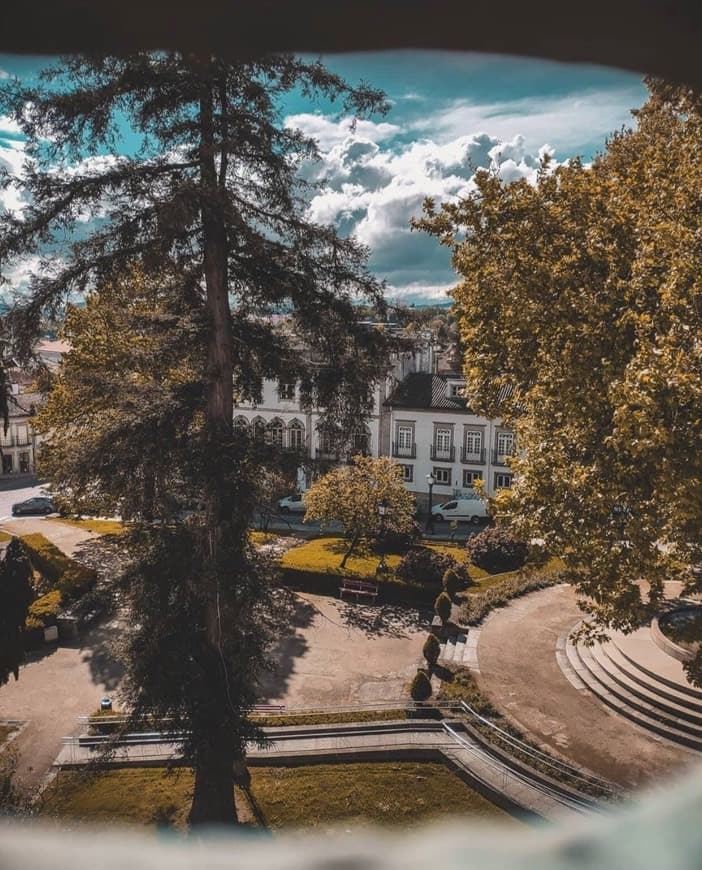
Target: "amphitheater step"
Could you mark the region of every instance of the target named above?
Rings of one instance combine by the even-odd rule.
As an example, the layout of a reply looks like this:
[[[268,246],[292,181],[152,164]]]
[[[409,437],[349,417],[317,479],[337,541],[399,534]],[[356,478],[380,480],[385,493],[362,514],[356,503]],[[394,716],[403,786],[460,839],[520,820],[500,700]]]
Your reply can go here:
[[[590,652],[589,648],[567,642],[566,647],[566,655],[569,663],[591,692],[607,706],[644,728],[671,741],[702,752],[702,729],[678,717],[669,715],[660,709],[644,701],[615,682],[608,673]]]
[[[612,643],[621,657],[629,663],[632,672],[647,680],[653,680],[665,689],[673,689],[698,701],[702,702],[702,690],[691,686],[686,677],[682,664],[658,648],[654,645],[647,645],[647,652],[645,664],[634,646],[638,632],[631,636],[625,636],[618,633],[613,636]]]
[[[669,715],[683,719],[702,728],[702,701],[677,689],[661,683],[632,666],[628,659],[623,656],[614,644],[605,643],[594,647],[589,651],[600,665],[619,686],[646,702],[658,708]]]

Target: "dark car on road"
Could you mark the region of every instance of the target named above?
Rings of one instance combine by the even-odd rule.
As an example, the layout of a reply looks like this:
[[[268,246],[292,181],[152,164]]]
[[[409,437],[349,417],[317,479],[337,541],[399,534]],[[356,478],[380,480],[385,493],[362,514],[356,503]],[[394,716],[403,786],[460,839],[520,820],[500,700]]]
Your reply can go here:
[[[43,496],[37,496],[12,505],[12,516],[27,515],[47,515],[55,512],[56,509],[50,497]]]

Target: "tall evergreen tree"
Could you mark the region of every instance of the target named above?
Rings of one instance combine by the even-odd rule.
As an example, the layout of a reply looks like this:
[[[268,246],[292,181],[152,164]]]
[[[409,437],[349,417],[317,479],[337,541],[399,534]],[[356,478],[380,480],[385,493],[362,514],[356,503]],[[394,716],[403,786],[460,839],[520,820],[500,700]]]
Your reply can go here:
[[[244,436],[232,430],[233,399],[258,399],[263,376],[300,379],[302,400],[325,408],[327,430],[343,436],[372,407],[372,383],[385,366],[387,335],[359,324],[354,315],[355,298],[382,307],[382,289],[366,269],[366,250],[305,218],[307,188],[297,172],[302,162],[317,157],[316,142],[284,124],[279,99],[292,90],[341,102],[345,111],[360,115],[385,108],[382,94],[366,86],[352,87],[320,65],[284,55],[234,61],[162,51],[122,57],[74,57],[47,71],[36,88],[11,80],[0,88],[0,112],[15,118],[28,142],[23,179],[31,203],[21,216],[5,214],[0,225],[0,267],[37,253],[42,255],[23,300],[7,319],[19,351],[28,356],[41,317],[54,314],[70,294],[113,285],[138,265],[144,283],[170,283],[169,311],[193,326],[192,370],[185,379],[188,388],[170,390],[171,402],[163,401],[163,382],[154,405],[123,407],[123,436],[105,460],[93,450],[95,488],[127,502],[135,518],[150,519],[146,510],[176,516],[164,497],[168,487],[120,471],[120,461],[148,444],[185,479],[184,494],[204,501],[202,516],[190,522],[178,547],[170,530],[145,532],[135,544],[142,594],[133,593],[144,610],[140,638],[132,644],[131,699],[136,708],[149,707],[188,725],[191,736],[188,746],[196,771],[191,823],[228,823],[235,819],[231,772],[252,732],[246,717],[255,696],[255,680],[264,658],[258,626],[267,597],[266,580],[246,544],[257,463]],[[114,156],[125,117],[143,141],[132,156]],[[267,316],[283,307],[291,313],[295,334],[276,330]],[[150,487],[147,498],[127,498],[133,486]],[[129,451],[129,430],[139,434]]]
[[[8,682],[11,675],[18,679],[20,666],[24,657],[24,644],[23,631],[29,607],[34,598],[34,591],[32,585],[32,568],[19,540],[14,537],[8,545],[0,566],[0,686]]]

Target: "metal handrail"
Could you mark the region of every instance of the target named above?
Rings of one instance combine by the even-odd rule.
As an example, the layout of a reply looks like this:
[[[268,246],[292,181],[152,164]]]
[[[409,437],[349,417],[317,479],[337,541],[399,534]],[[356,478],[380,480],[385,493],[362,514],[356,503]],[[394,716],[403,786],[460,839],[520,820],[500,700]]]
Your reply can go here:
[[[445,731],[462,747],[492,767],[495,771],[511,777],[517,781],[532,788],[541,794],[548,796],[558,803],[571,809],[575,809],[581,812],[591,812],[594,808],[589,801],[573,797],[568,797],[539,781],[513,769],[503,763],[498,761],[484,751],[456,733],[445,721],[442,725]]]
[[[596,785],[613,795],[617,794],[615,787],[610,783],[594,774],[589,774],[579,768],[557,759],[514,737],[486,718],[482,716],[462,700],[460,704],[463,710],[501,735],[504,740],[528,755],[557,770],[565,771],[574,778],[591,785]]]

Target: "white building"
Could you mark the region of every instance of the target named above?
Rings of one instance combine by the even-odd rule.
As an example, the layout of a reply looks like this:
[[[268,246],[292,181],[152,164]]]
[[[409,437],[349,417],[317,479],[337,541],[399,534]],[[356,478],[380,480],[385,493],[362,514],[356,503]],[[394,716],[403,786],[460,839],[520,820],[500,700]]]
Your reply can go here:
[[[20,393],[17,386],[13,384],[11,393],[8,397],[9,425],[7,432],[4,431],[4,426],[0,423],[0,451],[2,458],[2,476],[34,473],[35,467],[37,437],[32,428],[32,420],[43,399],[41,394],[32,392]]]
[[[375,386],[373,411],[359,432],[349,433],[350,448],[344,456],[329,445],[319,429],[321,415],[318,409],[302,407],[298,384],[292,381],[264,381],[261,404],[235,404],[234,426],[254,427],[260,435],[279,445],[282,451],[299,455],[298,485],[303,489],[309,484],[311,468],[320,471],[359,452],[374,456],[392,456],[401,465],[406,485],[423,507],[428,501],[427,474],[434,475],[433,503],[442,502],[469,489],[476,478],[481,478],[488,493],[511,484],[511,476],[506,458],[514,452],[514,437],[498,420],[490,420],[473,413],[462,396],[464,383],[460,376],[449,373],[435,373],[436,359],[431,347],[396,358],[390,377]]]

